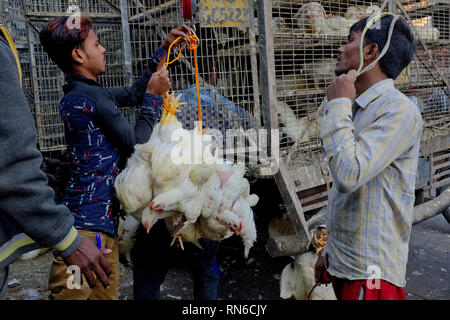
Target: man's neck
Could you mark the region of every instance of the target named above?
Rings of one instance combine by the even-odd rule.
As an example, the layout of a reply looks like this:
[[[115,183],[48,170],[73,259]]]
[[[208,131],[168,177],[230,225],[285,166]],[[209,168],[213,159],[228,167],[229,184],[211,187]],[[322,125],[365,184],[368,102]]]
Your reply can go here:
[[[381,81],[388,79],[388,78],[385,74],[380,71],[372,69],[358,77],[355,83],[356,94],[358,95],[358,96],[362,94],[375,84]]]
[[[82,76],[89,79],[93,80],[97,82],[97,76],[94,75],[90,72],[84,69],[74,67],[72,71],[73,74]]]

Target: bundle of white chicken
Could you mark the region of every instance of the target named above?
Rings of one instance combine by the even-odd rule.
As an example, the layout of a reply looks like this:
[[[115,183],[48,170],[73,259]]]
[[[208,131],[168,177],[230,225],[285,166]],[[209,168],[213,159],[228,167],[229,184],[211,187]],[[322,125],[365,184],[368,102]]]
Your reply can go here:
[[[158,219],[164,219],[169,231],[174,237],[172,245],[177,238],[183,249],[183,241],[195,243],[200,246],[198,239],[203,238],[220,241],[236,234],[241,236],[245,249],[244,254],[246,258],[256,239],[256,230],[251,207],[258,203],[258,196],[250,193],[249,181],[244,177],[245,165],[241,163],[232,164],[227,163],[212,152],[213,137],[197,127],[192,130],[183,129],[175,114],[183,104],[173,93],[166,96],[167,110],[163,109],[161,120],[154,128],[150,139],[144,144],[136,146],[133,155],[128,159],[126,167],[119,175],[115,182],[116,193],[125,211],[141,221],[148,233]]]

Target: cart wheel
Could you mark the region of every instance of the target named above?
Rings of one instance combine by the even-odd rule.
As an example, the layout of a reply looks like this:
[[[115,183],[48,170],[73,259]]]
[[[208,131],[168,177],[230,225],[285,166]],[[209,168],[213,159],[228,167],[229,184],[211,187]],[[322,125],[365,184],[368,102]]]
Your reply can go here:
[[[444,217],[447,221],[449,224],[450,222],[450,207],[449,207],[445,209],[442,213]]]

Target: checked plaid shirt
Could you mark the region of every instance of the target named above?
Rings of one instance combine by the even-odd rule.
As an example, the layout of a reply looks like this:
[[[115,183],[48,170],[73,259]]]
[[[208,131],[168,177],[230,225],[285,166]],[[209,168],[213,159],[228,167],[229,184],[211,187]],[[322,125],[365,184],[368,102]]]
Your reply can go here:
[[[395,87],[392,79],[386,79],[375,84],[352,102],[346,98],[340,98],[329,101],[322,112],[321,136],[334,183],[330,191],[327,210],[327,239],[326,252],[328,259],[328,272],[335,277],[353,280],[379,278],[400,287],[404,287],[409,242],[413,217],[414,193],[423,121],[417,107]]]

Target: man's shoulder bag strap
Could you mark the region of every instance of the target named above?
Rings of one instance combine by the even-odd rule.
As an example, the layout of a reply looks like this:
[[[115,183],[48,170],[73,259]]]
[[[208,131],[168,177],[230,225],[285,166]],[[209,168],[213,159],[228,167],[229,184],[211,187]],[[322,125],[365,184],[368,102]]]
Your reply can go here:
[[[20,85],[22,86],[22,75],[20,63],[17,50],[15,46],[14,42],[10,34],[6,28],[2,25],[0,23],[0,31],[1,35],[5,38],[9,45],[15,57],[18,70],[19,76]]]

